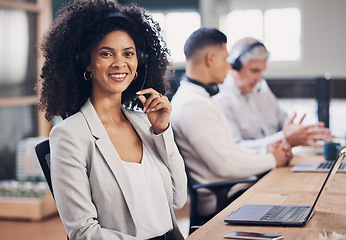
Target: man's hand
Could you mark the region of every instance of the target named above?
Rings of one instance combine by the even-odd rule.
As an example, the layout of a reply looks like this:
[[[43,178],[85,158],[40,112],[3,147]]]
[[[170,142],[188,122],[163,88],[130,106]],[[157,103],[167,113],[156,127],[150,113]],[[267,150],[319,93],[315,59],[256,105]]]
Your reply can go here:
[[[316,141],[330,141],[334,138],[331,133],[329,129],[324,127],[324,122],[319,122],[315,124],[309,125],[301,125],[306,115],[305,113],[297,124],[294,123],[294,119],[296,118],[296,112],[292,118],[287,120],[284,125],[282,130],[285,136],[287,142],[292,146],[309,146],[316,147],[321,146]]]
[[[293,156],[291,145],[286,142],[282,142],[282,140],[280,140],[276,142],[269,145],[267,149],[267,152],[272,153],[274,156],[276,160],[276,163],[277,167],[284,166],[288,165]]]

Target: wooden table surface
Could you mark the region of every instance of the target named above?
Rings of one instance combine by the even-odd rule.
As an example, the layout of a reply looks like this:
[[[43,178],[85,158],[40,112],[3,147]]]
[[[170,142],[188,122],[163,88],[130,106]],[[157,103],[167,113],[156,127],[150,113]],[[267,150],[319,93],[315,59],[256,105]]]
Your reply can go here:
[[[325,190],[316,206],[314,215],[304,227],[279,227],[257,226],[249,226],[229,225],[224,223],[224,219],[232,212],[244,204],[263,204],[296,205],[312,205],[322,184],[326,177],[327,173],[294,173],[290,171],[291,166],[286,167],[278,168],[271,171],[241,196],[222,211],[207,223],[190,235],[186,240],[213,240],[224,239],[224,234],[234,231],[244,231],[268,233],[276,233],[283,234],[285,239],[291,239],[318,240],[320,233],[323,237],[325,233],[330,237],[333,232],[344,235],[346,240],[346,173],[337,173]],[[312,154],[308,151],[302,151],[294,156],[291,165],[301,161],[324,161],[323,155]]]

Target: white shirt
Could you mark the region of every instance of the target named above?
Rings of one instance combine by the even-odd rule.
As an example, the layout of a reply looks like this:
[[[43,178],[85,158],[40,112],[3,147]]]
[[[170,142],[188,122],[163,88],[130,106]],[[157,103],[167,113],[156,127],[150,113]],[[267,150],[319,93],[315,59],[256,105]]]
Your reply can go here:
[[[267,146],[272,143],[284,138],[283,132],[281,131],[284,123],[287,118],[287,114],[279,105],[276,98],[272,92],[264,79],[257,84],[251,93],[247,94],[242,94],[232,77],[228,75],[223,84],[219,85],[220,92],[216,95],[213,98],[227,118],[228,123],[231,128],[236,144],[244,149],[246,149],[255,153],[262,153],[266,152]]]
[[[135,215],[137,226],[137,239],[147,239],[162,235],[164,234],[173,228],[168,202],[160,174],[153,160],[143,143],[143,155],[141,163],[132,163],[123,161],[125,169],[130,180],[131,189],[133,192],[133,196],[137,196],[134,200],[136,215]]]
[[[234,142],[230,128],[224,115],[203,87],[197,85],[186,81],[181,81],[181,84],[172,100],[172,111],[170,120],[173,128],[177,144],[187,165],[190,169],[192,178],[199,183],[207,183],[233,179],[247,178],[262,173],[275,167],[277,162],[272,154],[255,154],[246,153],[238,149]],[[205,204],[209,204],[207,208],[211,208],[210,197],[211,194],[205,194]]]

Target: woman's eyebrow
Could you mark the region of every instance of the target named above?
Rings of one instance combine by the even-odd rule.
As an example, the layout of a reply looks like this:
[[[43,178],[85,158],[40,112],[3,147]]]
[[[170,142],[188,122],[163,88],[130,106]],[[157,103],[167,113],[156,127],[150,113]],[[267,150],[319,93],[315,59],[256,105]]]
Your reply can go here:
[[[114,51],[114,49],[110,47],[108,47],[104,46],[100,48],[99,51],[102,50],[107,50]],[[135,48],[131,46],[131,47],[124,48],[124,50],[135,50]]]
[[[132,47],[128,47],[123,50],[135,50],[135,48],[131,46]]]
[[[114,49],[113,48],[104,46],[105,47],[101,47],[98,51],[103,50],[109,50],[114,51]]]

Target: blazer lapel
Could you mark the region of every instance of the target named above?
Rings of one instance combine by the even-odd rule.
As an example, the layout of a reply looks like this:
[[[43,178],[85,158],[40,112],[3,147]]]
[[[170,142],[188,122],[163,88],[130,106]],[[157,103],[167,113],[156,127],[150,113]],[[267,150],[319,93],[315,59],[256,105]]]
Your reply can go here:
[[[130,110],[126,110],[124,107],[122,110],[124,114],[136,131],[139,136],[142,140],[144,144],[151,143],[153,143],[153,141],[150,136],[151,135],[150,130],[151,125],[150,124],[146,117],[145,117],[143,113],[134,113],[136,112]]]
[[[119,185],[129,209],[131,215],[133,216],[134,205],[133,200],[134,198],[130,187],[130,183],[128,177],[121,161],[120,157],[117,152],[110,140],[108,135],[97,114],[89,99],[82,108],[81,111],[83,114],[90,129],[91,134],[95,137],[95,144],[99,150],[108,166],[109,166],[115,178]]]

